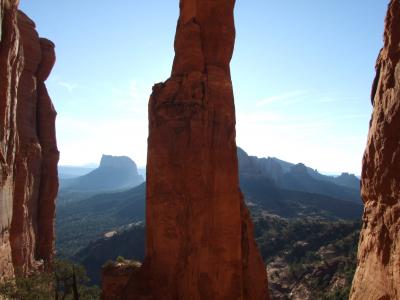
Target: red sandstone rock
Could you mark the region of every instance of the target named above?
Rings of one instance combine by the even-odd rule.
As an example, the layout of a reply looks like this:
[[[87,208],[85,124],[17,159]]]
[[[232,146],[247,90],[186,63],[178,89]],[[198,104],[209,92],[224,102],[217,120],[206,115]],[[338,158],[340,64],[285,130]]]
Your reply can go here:
[[[42,153],[41,175],[38,204],[38,211],[37,226],[38,230],[37,235],[37,257],[43,259],[48,262],[52,260],[54,253],[54,249],[55,230],[54,226],[55,212],[55,202],[58,191],[58,173],[57,166],[59,158],[59,152],[57,147],[55,126],[56,112],[49,96],[44,82],[40,82],[38,86],[38,106],[37,110],[38,120],[38,136],[41,147]]]
[[[36,74],[38,81],[43,82],[47,80],[56,61],[55,47],[54,43],[49,40],[44,38],[39,39],[41,51],[41,60],[37,71]]]
[[[0,41],[0,279],[12,276],[14,272],[11,255],[11,247],[9,239],[11,223],[14,192],[14,172],[15,156],[17,141],[16,115],[17,99],[17,88],[20,75],[22,71],[22,61],[20,53],[20,42],[16,19],[17,11],[17,6],[16,1],[10,1],[0,0],[0,20],[1,24]]]
[[[14,272],[22,275],[26,275],[43,264],[51,261],[54,250],[54,226],[55,200],[58,188],[57,164],[59,154],[57,148],[55,136],[55,119],[56,113],[46,90],[44,82],[50,73],[55,61],[54,45],[48,40],[40,39],[35,29],[35,24],[23,13],[19,12],[17,17],[17,5],[13,4],[10,8],[6,9],[2,23],[4,27],[2,39],[0,43],[0,72],[1,80],[0,99],[1,133],[0,146],[1,151],[0,210],[1,235],[0,242],[0,278],[13,276]],[[5,2],[0,0],[3,9]]]
[[[24,68],[20,80],[18,87],[17,121],[18,135],[18,144],[16,156],[16,174],[13,207],[13,216],[10,236],[13,254],[13,264],[19,274],[26,274],[31,270],[37,268],[37,263],[35,258],[37,227],[38,204],[41,170],[41,149],[37,135],[37,81],[36,74],[41,58],[41,50],[39,41],[39,37],[35,29],[35,24],[24,13],[18,12],[18,25],[23,47]]]
[[[362,196],[365,206],[362,231],[360,237],[358,256],[358,264],[353,283],[350,299],[357,300],[379,300],[400,299],[400,134],[400,0],[391,0],[385,24],[384,46],[378,58],[377,69],[377,79],[375,80],[372,94],[374,105],[367,146],[363,159],[362,180]]]
[[[104,280],[102,298],[103,300],[118,299],[121,292],[125,287],[132,276],[137,272],[140,267],[140,263],[130,262],[124,263],[107,264],[103,267],[102,276],[107,279]]]
[[[149,104],[149,128],[147,172],[146,257],[142,268],[133,276],[120,296],[121,299],[215,299],[236,299],[261,300],[268,299],[265,267],[254,240],[251,220],[239,189],[235,133],[235,113],[229,63],[233,52],[235,33],[233,13],[234,1],[218,0],[212,1],[182,0],[175,42],[175,58],[171,77],[164,83],[154,85]],[[109,278],[104,276],[103,286],[105,295]]]

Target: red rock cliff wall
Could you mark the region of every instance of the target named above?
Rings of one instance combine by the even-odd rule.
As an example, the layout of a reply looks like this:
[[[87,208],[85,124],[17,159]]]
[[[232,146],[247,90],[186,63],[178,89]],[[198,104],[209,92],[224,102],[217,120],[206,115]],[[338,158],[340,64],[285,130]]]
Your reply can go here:
[[[17,5],[15,2],[0,0],[0,58],[0,168],[0,269],[0,278],[11,277],[14,273],[11,255],[11,246],[9,241],[14,193],[14,185],[15,177],[14,170],[17,141],[16,113],[17,105],[17,89],[20,75],[22,71],[22,61],[19,35],[18,31],[16,18],[17,14]]]
[[[175,58],[171,76],[166,82],[155,85],[149,103],[149,129],[147,170],[146,257],[142,268],[129,282],[121,299],[216,299],[242,299],[261,300],[268,299],[265,267],[254,240],[252,223],[239,188],[235,133],[235,119],[234,100],[229,66],[234,46],[235,34],[233,10],[234,0],[201,1],[197,0],[181,0],[180,13],[175,41]],[[109,295],[105,289],[103,299],[111,299],[117,295]]]
[[[0,249],[8,249],[0,254],[0,265],[4,260],[4,268],[10,270],[0,278],[16,274],[24,275],[42,266],[44,262],[51,262],[54,250],[54,224],[55,200],[58,188],[57,164],[59,155],[56,144],[55,131],[55,119],[56,113],[47,92],[44,82],[47,78],[55,62],[54,45],[48,40],[40,39],[35,29],[35,24],[26,15],[21,12],[16,13],[16,7],[13,7],[11,17],[16,39],[15,43],[20,43],[20,52],[14,56],[21,62],[18,74],[18,81],[8,82],[9,89],[15,90],[13,113],[5,111],[4,117],[13,120],[12,126],[14,133],[14,139],[2,139],[0,145],[12,153],[8,156],[13,158],[8,165],[13,172],[8,177],[10,182],[8,188],[1,187],[0,194],[4,195],[1,202],[8,205],[7,215],[3,215],[3,210],[0,211],[0,222],[8,222],[6,236],[0,245]],[[10,102],[10,95],[0,93],[1,107]],[[1,56],[0,64],[10,64],[11,59]],[[5,43],[3,39],[0,46],[10,50],[10,45]],[[11,126],[3,123],[1,127],[2,131]],[[4,26],[3,33],[10,34]],[[2,86],[6,78],[1,77]],[[11,253],[12,263],[9,258]]]
[[[354,300],[377,299],[383,300],[400,299],[400,0],[391,0],[385,24],[384,46],[378,58],[377,65],[377,77],[374,83],[372,94],[374,105],[367,145],[363,160],[362,179],[362,195],[365,205],[362,230],[359,244],[358,265],[354,279],[350,298]]]

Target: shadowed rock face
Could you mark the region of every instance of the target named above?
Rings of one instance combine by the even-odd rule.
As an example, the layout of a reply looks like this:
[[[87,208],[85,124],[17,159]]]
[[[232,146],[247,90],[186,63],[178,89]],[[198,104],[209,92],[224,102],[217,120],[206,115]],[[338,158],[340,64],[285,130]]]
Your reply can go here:
[[[23,12],[17,12],[17,4],[2,2],[2,39],[0,43],[1,87],[0,97],[1,131],[1,141],[0,214],[1,233],[0,246],[0,270],[8,270],[0,274],[0,278],[13,276],[15,274],[25,275],[47,263],[51,261],[54,251],[54,224],[55,200],[58,188],[57,166],[59,155],[57,148],[55,134],[55,121],[56,113],[44,84],[55,62],[54,44],[46,39],[40,39],[35,29],[35,25]]]
[[[10,239],[9,241],[13,205],[15,173],[14,175],[15,156],[17,144],[16,110],[17,106],[17,89],[20,75],[22,71],[22,60],[19,35],[16,21],[17,9],[17,4],[11,1],[0,0],[0,20],[1,24],[0,49],[0,168],[0,269],[0,278],[9,277],[14,274],[14,269],[12,263]]]
[[[146,255],[143,266],[130,280],[120,299],[268,299],[266,273],[264,265],[253,238],[253,226],[239,190],[238,171],[235,137],[235,113],[229,63],[233,52],[235,33],[233,14],[234,0],[201,1],[197,0],[182,0],[180,4],[180,14],[175,41],[175,57],[171,76],[166,82],[154,85],[149,104],[149,129],[147,170]],[[110,295],[104,289],[104,299],[110,299],[115,295]]]
[[[400,0],[392,0],[389,5],[388,12],[385,23],[384,46],[379,55],[377,62],[377,78],[374,82],[373,93],[374,109],[370,125],[367,147],[363,159],[362,182],[362,195],[365,205],[363,221],[363,227],[360,238],[358,257],[358,265],[354,279],[350,299],[376,299],[387,300],[400,298],[400,149]]]

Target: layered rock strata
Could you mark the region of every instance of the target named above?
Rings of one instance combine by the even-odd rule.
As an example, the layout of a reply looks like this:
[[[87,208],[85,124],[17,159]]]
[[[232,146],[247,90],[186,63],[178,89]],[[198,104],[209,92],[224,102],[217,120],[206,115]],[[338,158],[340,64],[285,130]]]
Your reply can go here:
[[[360,237],[358,256],[358,264],[353,283],[350,299],[356,300],[375,299],[385,300],[394,299],[400,299],[400,0],[391,0],[385,23],[384,46],[379,55],[377,62],[377,77],[374,81],[372,95],[374,107],[370,127],[367,145],[363,160],[362,179],[362,195],[365,205],[363,220],[363,226]]]
[[[122,299],[242,299],[261,300],[268,299],[266,270],[253,237],[253,225],[239,189],[235,133],[235,119],[234,100],[229,66],[234,46],[235,34],[233,10],[234,0],[203,1],[199,0],[181,0],[175,43],[175,57],[171,76],[166,82],[155,85],[149,103],[149,129],[147,170],[146,257],[140,270],[131,277],[125,289],[121,290],[121,294],[111,296]],[[107,286],[107,277],[103,276],[103,286]]]
[[[57,165],[59,154],[56,143],[55,130],[55,121],[56,113],[46,89],[44,82],[48,77],[55,62],[54,44],[48,40],[39,38],[35,28],[35,24],[23,12],[17,12],[17,5],[7,1],[2,4],[5,17],[2,21],[2,32],[0,64],[9,68],[2,68],[1,87],[8,89],[0,95],[2,120],[6,120],[1,125],[1,135],[8,132],[8,136],[1,138],[1,157],[8,157],[8,161],[2,159],[2,175],[6,180],[1,179],[0,192],[1,198],[0,223],[2,227],[2,239],[0,245],[0,263],[6,271],[0,277],[9,277],[15,275],[25,275],[51,261],[54,251],[54,226],[55,200],[58,189]],[[14,37],[13,44],[9,43],[10,36]],[[9,55],[2,55],[8,51]]]

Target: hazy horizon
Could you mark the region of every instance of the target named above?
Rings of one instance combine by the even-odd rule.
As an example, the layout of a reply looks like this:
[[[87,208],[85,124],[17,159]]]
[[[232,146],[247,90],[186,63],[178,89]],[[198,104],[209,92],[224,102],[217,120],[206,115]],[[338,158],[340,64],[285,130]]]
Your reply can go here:
[[[85,163],[81,165],[72,165],[58,164],[58,167],[64,167],[81,168],[94,169],[99,167],[100,165],[100,160],[97,162],[91,162]],[[329,176],[338,176],[345,172],[346,171],[342,171],[337,173],[326,173],[321,171],[316,168],[314,168],[305,164],[308,167],[315,169],[321,174]],[[119,155],[124,157],[128,157],[136,163],[138,170],[138,171],[146,169],[146,165],[138,165],[134,158],[130,157],[126,155]],[[287,161],[295,165],[304,162],[293,162]],[[256,157],[259,158],[275,158],[279,159],[279,157]],[[350,173],[358,177],[360,177],[360,174]],[[245,152],[250,156],[255,156],[250,153]],[[103,153],[102,155],[108,155],[107,153]],[[242,150],[246,151],[246,150],[242,148]]]
[[[248,0],[236,2],[235,14],[237,35],[234,55],[231,66],[237,116],[237,144],[251,155],[262,157],[272,156],[293,163],[301,162],[326,174],[338,174],[345,172],[360,174],[362,157],[366,142],[371,109],[370,87],[375,74],[374,66],[382,41],[384,18],[388,1],[365,0],[324,2],[317,0],[304,0],[293,2]],[[174,54],[173,43],[178,15],[178,0],[151,0],[144,2],[125,2],[120,5],[109,2],[100,3],[94,0],[58,2],[47,0],[37,2],[22,0],[20,6],[36,23],[41,36],[51,39],[56,45],[57,63],[47,83],[50,95],[58,112],[57,123],[57,138],[61,154],[60,165],[80,165],[99,162],[102,153],[129,156],[142,168],[146,163],[147,137],[147,103],[153,84],[169,78]]]

